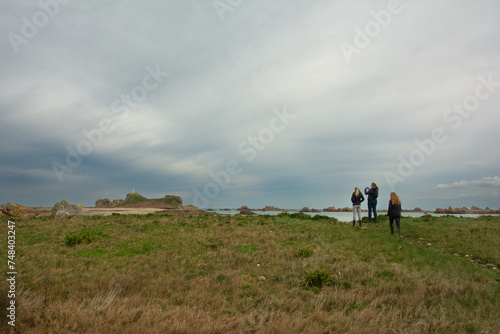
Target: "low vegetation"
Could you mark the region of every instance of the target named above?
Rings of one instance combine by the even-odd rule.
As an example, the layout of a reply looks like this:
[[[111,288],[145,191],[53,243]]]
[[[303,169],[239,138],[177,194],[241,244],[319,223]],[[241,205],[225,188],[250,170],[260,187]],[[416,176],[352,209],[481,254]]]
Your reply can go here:
[[[15,329],[7,325],[5,313],[7,298],[0,298],[1,319],[0,332],[13,333],[481,333],[498,333],[500,310],[500,270],[485,267],[484,263],[500,264],[500,217],[465,218],[428,216],[402,219],[403,239],[390,235],[386,217],[380,217],[377,224],[365,224],[360,229],[324,216],[313,217],[303,214],[281,214],[277,216],[150,216],[125,215],[78,217],[69,219],[31,218],[16,220],[17,316]],[[0,253],[7,264],[7,220],[2,216]],[[0,281],[0,295],[7,296],[7,281]]]

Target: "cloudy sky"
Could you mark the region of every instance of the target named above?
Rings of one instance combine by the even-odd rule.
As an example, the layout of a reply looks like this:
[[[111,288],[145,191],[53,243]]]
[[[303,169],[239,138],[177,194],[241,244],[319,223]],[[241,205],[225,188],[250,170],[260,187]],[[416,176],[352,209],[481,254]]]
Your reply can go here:
[[[0,69],[0,202],[50,206],[61,199],[92,206],[98,198],[120,199],[133,190],[151,198],[172,194],[181,195],[185,203],[207,208],[273,205],[286,208],[350,206],[350,196],[355,186],[362,188],[374,182],[380,186],[380,206],[385,207],[390,191],[398,192],[405,208],[421,207],[425,209],[452,206],[500,207],[500,56],[500,1],[253,1],[249,0],[135,1],[2,1],[0,13],[2,65]]]

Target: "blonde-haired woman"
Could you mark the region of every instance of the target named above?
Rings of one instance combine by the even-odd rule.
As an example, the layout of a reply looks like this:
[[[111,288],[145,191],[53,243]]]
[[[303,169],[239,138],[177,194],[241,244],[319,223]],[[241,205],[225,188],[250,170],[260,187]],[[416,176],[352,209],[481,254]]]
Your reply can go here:
[[[355,191],[353,193],[351,197],[351,201],[353,205],[353,226],[355,226],[356,220],[356,214],[358,215],[359,223],[360,228],[361,226],[361,204],[364,200],[364,198],[358,187],[355,187]]]
[[[401,202],[398,196],[395,192],[391,192],[390,197],[389,205],[387,214],[389,218],[390,224],[391,234],[393,235],[394,234],[394,230],[393,223],[395,220],[397,228],[398,229],[399,237],[401,237],[400,218],[401,220]]]

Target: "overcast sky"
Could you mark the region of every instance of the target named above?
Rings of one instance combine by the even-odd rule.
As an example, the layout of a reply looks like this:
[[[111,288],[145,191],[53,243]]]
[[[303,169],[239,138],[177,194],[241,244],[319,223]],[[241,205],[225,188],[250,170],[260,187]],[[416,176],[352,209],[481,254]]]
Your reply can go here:
[[[500,208],[500,19],[500,1],[261,1],[239,0],[158,1],[40,1],[2,1],[0,13],[1,38],[0,101],[1,123],[0,202],[52,206],[61,199],[92,206],[98,198],[120,199],[133,190],[151,199],[170,194],[181,195],[185,204],[216,208],[247,206],[255,208],[271,205],[287,208],[350,207],[350,195],[356,186],[363,188],[374,182],[380,187],[379,208],[385,208],[391,191],[399,193],[404,208],[471,207]]]

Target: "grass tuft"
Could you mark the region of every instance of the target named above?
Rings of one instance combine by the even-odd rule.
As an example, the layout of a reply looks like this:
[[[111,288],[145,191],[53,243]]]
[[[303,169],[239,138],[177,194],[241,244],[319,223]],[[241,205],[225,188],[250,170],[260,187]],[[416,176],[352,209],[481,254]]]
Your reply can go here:
[[[324,286],[332,285],[336,283],[333,276],[328,269],[317,269],[313,271],[306,271],[303,276],[301,283],[304,287],[316,287],[321,289]]]
[[[88,231],[82,231],[74,233],[69,233],[65,235],[64,244],[69,247],[73,247],[77,245],[84,244],[89,244],[93,241],[94,241],[96,237]]]
[[[309,246],[301,248],[297,251],[297,256],[303,258],[311,257],[313,255],[314,251],[313,247],[312,246]]]

